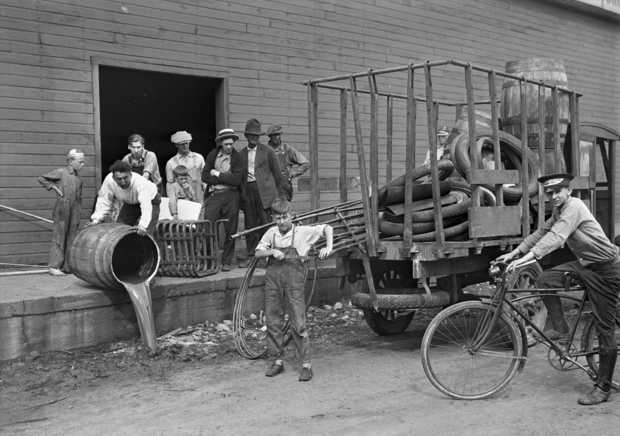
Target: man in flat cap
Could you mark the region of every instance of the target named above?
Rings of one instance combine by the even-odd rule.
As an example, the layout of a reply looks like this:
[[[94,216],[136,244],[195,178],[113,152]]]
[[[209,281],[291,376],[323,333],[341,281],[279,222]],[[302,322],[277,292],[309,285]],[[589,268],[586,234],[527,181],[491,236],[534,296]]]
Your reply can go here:
[[[208,200],[205,207],[205,219],[210,221],[214,225],[218,219],[226,219],[225,227],[226,239],[224,244],[221,262],[223,271],[230,271],[235,247],[235,240],[230,238],[237,231],[242,191],[242,181],[245,176],[244,162],[239,153],[234,149],[234,144],[240,137],[230,128],[221,130],[215,140],[217,147],[208,154],[202,174],[202,181],[208,185],[205,195]]]
[[[64,276],[65,256],[66,245],[77,231],[80,221],[83,183],[79,173],[84,166],[85,158],[84,153],[78,149],[72,149],[67,155],[67,166],[43,175],[37,180],[48,191],[53,189],[56,193],[56,201],[53,213],[53,224],[52,239],[48,270],[51,275],[58,276]]]
[[[128,148],[130,153],[125,156],[122,161],[130,164],[132,172],[137,173],[156,184],[159,193],[163,196],[163,181],[159,169],[159,165],[155,153],[145,149],[145,140],[140,134],[132,134],[127,138]]]
[[[449,133],[447,126],[443,126],[437,129],[437,135],[436,150],[437,156],[438,161],[444,157],[446,144]],[[430,158],[430,150],[428,150],[423,164],[430,164],[431,159]]]
[[[190,144],[192,140],[192,135],[184,131],[180,131],[171,136],[171,140],[176,146],[178,151],[176,155],[167,162],[165,171],[167,183],[166,188],[169,198],[171,195],[172,186],[175,180],[174,169],[179,165],[185,166],[188,170],[191,185],[196,195],[196,201],[204,205],[204,185],[202,182],[202,171],[205,164],[204,157],[198,153],[190,151]],[[201,218],[205,211],[201,210]]]
[[[528,237],[512,252],[501,256],[496,260],[507,262],[522,256],[510,264],[510,269],[534,259],[540,259],[566,243],[577,257],[576,261],[566,263],[543,272],[536,281],[537,287],[545,289],[565,287],[565,272],[576,273],[584,284],[592,309],[599,342],[599,373],[593,391],[579,398],[578,403],[584,405],[594,405],[609,400],[612,378],[616,362],[618,351],[615,335],[615,318],[620,292],[620,260],[618,247],[611,243],[592,214],[580,199],[571,197],[572,189],[569,182],[574,178],[571,174],[559,173],[545,176],[538,179],[554,207],[552,216],[544,223],[543,227]],[[545,333],[553,340],[566,340],[569,329],[559,297],[542,297],[553,324],[553,328]]]
[[[269,138],[268,145],[273,149],[277,156],[282,173],[281,187],[281,191],[285,199],[290,202],[293,196],[293,190],[292,179],[300,176],[306,172],[310,165],[308,161],[303,155],[290,145],[282,142],[282,127],[277,124],[272,124],[267,130],[266,134]]]
[[[278,159],[272,148],[263,144],[259,140],[263,134],[260,123],[257,119],[253,118],[247,121],[244,133],[249,145],[240,151],[245,171],[242,189],[248,201],[244,204],[245,230],[273,222],[272,221],[271,214],[271,204],[281,193],[281,182],[282,174]],[[265,231],[250,232],[246,237],[248,259],[238,266],[242,268],[247,268],[253,259],[258,244]]]

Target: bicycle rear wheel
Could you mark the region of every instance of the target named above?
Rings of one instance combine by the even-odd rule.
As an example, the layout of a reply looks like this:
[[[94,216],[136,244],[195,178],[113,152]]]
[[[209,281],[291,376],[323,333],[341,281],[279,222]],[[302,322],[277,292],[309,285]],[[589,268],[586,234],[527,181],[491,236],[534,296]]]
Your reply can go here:
[[[506,313],[501,313],[483,345],[474,351],[472,347],[480,337],[485,317],[489,310],[489,304],[473,301],[454,305],[440,312],[433,320],[427,329],[422,342],[422,362],[425,373],[433,385],[444,394],[457,399],[483,399],[495,394],[508,384],[515,375],[519,367],[523,352],[522,338],[515,321]]]
[[[584,328],[582,336],[582,347],[586,353],[592,353],[585,356],[589,367],[598,374],[599,370],[599,356],[598,351],[599,343],[593,315],[587,322]],[[620,312],[616,312],[616,327],[615,334],[616,342],[618,345],[618,353],[620,356]],[[620,381],[620,364],[617,363],[614,372],[612,379],[617,382]]]

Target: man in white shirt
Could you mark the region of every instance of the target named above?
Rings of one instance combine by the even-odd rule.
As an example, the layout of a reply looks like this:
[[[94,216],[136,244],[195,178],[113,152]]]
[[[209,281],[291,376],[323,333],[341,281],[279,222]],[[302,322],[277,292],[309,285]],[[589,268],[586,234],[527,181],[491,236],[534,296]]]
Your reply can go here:
[[[169,198],[170,197],[173,184],[175,180],[174,174],[174,170],[177,166],[182,165],[186,167],[188,171],[191,185],[196,195],[196,202],[203,204],[204,198],[204,185],[201,179],[203,169],[205,164],[204,157],[198,153],[190,151],[190,145],[193,137],[188,132],[180,131],[171,136],[171,140],[175,145],[178,151],[176,155],[167,162],[165,170],[167,183],[166,187]],[[200,214],[203,215],[203,209]]]
[[[153,234],[159,215],[161,199],[156,185],[139,174],[131,172],[131,165],[118,160],[110,168],[110,174],[105,178],[98,195],[95,211],[91,216],[91,221],[84,226],[87,227],[101,223],[105,215],[116,207],[121,207],[117,222],[136,227],[138,235]]]

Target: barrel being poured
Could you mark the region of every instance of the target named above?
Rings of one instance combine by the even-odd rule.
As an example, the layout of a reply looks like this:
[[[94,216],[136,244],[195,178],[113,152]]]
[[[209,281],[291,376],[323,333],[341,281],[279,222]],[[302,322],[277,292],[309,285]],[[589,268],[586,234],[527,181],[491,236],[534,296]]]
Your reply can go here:
[[[137,234],[135,229],[123,224],[109,223],[88,227],[76,234],[71,241],[67,251],[67,261],[72,273],[79,278],[95,286],[111,289],[126,289],[129,294],[136,313],[143,344],[154,352],[157,351],[157,345],[149,282],[157,272],[159,261],[159,251],[156,243],[150,235],[141,236]]]

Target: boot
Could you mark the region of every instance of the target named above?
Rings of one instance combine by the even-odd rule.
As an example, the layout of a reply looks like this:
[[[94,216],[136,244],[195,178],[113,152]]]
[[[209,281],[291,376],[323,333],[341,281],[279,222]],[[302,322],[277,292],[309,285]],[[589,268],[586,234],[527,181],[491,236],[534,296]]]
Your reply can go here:
[[[612,379],[617,358],[617,348],[604,347],[600,346],[599,349],[599,369],[596,383],[594,388],[588,395],[578,398],[578,403],[582,405],[594,405],[599,404],[608,400],[611,393]]]
[[[569,327],[565,317],[563,308],[562,303],[559,297],[550,297],[541,297],[547,309],[552,322],[553,328],[557,333],[563,334],[569,332]]]

